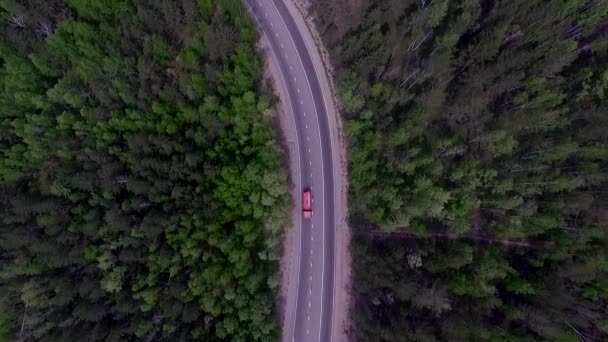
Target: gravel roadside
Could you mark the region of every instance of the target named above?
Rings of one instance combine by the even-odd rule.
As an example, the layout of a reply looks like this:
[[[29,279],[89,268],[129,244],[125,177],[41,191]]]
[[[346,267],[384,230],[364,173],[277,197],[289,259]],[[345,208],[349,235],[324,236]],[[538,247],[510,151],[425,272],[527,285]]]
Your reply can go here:
[[[292,197],[292,208],[290,224],[284,228],[282,246],[282,253],[280,261],[280,283],[279,296],[277,300],[278,319],[282,327],[282,331],[288,331],[288,325],[292,324],[294,318],[286,314],[295,312],[294,303],[288,301],[290,281],[296,281],[299,259],[299,250],[300,246],[298,242],[300,217],[299,198],[295,197],[301,193],[300,172],[298,165],[299,153],[294,140],[287,138],[296,136],[296,131],[294,114],[289,104],[287,89],[277,62],[273,57],[269,43],[266,36],[262,35],[257,47],[263,51],[265,57],[264,74],[264,79],[271,87],[279,101],[274,108],[275,121],[281,133],[280,142],[283,150],[287,152],[286,159],[286,165],[288,169],[288,181],[289,191]]]

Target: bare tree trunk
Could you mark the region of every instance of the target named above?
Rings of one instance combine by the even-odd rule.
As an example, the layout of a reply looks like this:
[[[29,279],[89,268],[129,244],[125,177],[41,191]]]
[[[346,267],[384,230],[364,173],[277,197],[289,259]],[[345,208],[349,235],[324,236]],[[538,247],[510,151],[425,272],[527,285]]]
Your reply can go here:
[[[445,81],[440,84],[440,87],[444,86],[444,85],[452,80],[455,76],[453,76],[451,77]]]
[[[23,17],[19,16],[14,16],[10,18],[9,21],[13,26],[19,29],[27,29],[28,27]]]
[[[419,80],[415,80],[406,90],[406,91],[410,91],[408,90],[410,89],[419,82],[417,81]]]
[[[558,183],[555,181],[549,181],[547,182],[530,182],[516,183],[512,184],[515,186],[516,185],[554,185]]]
[[[479,241],[498,244],[511,247],[520,247],[536,249],[552,248],[554,246],[550,243],[547,243],[543,241],[537,241],[525,239],[504,239],[476,234],[470,234],[458,235],[453,233],[443,232],[437,233],[430,233],[425,237],[432,238],[443,238],[451,240],[455,240],[457,239]],[[357,235],[364,236],[373,239],[393,238],[400,239],[413,239],[422,238],[404,230],[401,230],[393,232],[386,232],[376,229],[368,231],[354,233]]]
[[[420,70],[418,69],[416,70],[412,73],[401,83],[399,87],[401,88],[409,79],[417,74]]]
[[[515,172],[530,171],[547,170],[548,168],[549,167],[545,165],[541,165],[541,166],[529,168],[525,168],[513,169],[509,171],[511,172]]]
[[[430,31],[429,33],[427,33],[419,43],[414,47],[412,51],[413,51],[417,50],[420,46],[428,37],[431,33]]]
[[[23,333],[25,321],[26,319],[27,310],[29,305],[29,301],[26,303],[23,316],[22,321],[20,332],[20,336]]]
[[[581,342],[586,342],[586,339],[583,334],[579,332],[576,328],[569,323],[570,322],[565,321],[566,324],[574,331]]]

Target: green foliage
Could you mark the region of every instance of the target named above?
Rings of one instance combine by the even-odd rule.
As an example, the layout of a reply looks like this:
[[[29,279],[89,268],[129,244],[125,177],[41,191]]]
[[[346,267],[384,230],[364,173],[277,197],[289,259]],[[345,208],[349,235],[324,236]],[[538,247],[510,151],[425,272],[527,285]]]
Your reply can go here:
[[[345,80],[344,80],[340,86],[340,99],[342,104],[342,108],[345,113],[358,113],[363,107],[365,103],[365,98],[357,93],[360,91],[359,89],[358,81],[355,75],[351,75]],[[374,93],[379,93],[377,88],[371,92]]]
[[[14,303],[11,303],[7,300],[3,299],[0,303],[0,341],[5,342],[14,340],[14,334],[16,330],[16,326],[17,320]]]
[[[78,15],[86,18],[95,19],[100,21],[107,20],[111,20],[125,14],[129,5],[129,1],[125,0],[114,0],[99,2],[100,1],[77,0],[68,0],[68,4],[77,11]]]
[[[264,341],[277,339],[279,333],[274,304],[278,281],[276,247],[290,207],[281,156],[267,111],[268,100],[261,98],[255,86],[260,82],[261,62],[254,51],[255,32],[241,1],[134,2],[130,1],[52,1],[45,5],[35,0],[30,5],[3,1],[1,16],[23,15],[30,28],[22,30],[7,24],[0,25],[0,233],[0,253],[3,265],[0,274],[0,340],[82,341],[141,340]],[[41,19],[38,7],[58,14]],[[50,32],[34,34],[42,24],[50,24]]]
[[[608,4],[590,0],[442,1],[395,1],[365,0],[356,3],[321,0],[313,2],[312,11],[333,63],[341,106],[348,152],[350,220],[359,236],[353,248],[355,293],[354,332],[361,341],[541,341],[606,340],[605,307],[606,262],[604,250],[608,247],[606,216],[608,185],[607,115],[608,46],[604,23],[608,17]],[[421,256],[421,267],[413,267],[405,255]],[[400,285],[407,289],[408,297],[395,296]],[[381,239],[369,229],[384,231]]]

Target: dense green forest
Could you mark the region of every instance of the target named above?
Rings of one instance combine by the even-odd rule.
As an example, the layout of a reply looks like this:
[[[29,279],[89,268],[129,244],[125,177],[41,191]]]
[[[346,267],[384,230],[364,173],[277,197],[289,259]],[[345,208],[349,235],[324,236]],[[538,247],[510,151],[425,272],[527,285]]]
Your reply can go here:
[[[269,104],[260,86],[262,64],[254,52],[256,32],[240,0],[107,0],[0,0],[0,341],[87,341],[274,340],[278,335],[274,305],[275,290],[278,285],[277,245],[289,205],[281,154],[273,132]]]
[[[354,264],[353,334],[361,341],[608,341],[608,36],[608,4],[601,0],[375,0],[345,1],[321,0],[313,2],[312,13],[334,64],[348,145],[350,220],[356,232],[351,248]]]

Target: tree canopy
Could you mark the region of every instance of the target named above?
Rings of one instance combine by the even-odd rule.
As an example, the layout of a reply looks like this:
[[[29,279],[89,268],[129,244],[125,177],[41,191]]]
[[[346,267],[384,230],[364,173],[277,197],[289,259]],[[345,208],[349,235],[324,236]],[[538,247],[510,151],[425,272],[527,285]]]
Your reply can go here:
[[[239,0],[201,1],[118,0],[106,1],[74,0],[0,1],[0,314],[0,340],[81,341],[177,340],[234,341],[268,340],[278,338],[274,301],[278,275],[277,244],[290,207],[281,155],[272,127],[269,100],[260,95],[261,62],[254,50],[255,28]]]
[[[359,339],[372,341],[567,340],[607,340],[606,309],[608,302],[607,244],[608,223],[608,119],[605,95],[608,61],[607,6],[604,1],[587,0],[455,1],[400,1],[368,0],[355,2],[322,0],[313,3],[313,15],[334,63],[348,146],[350,218],[358,236],[353,248],[355,292],[354,330]]]

